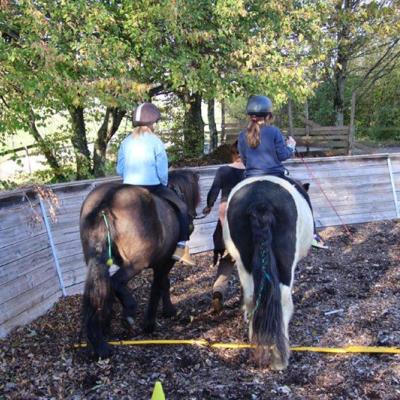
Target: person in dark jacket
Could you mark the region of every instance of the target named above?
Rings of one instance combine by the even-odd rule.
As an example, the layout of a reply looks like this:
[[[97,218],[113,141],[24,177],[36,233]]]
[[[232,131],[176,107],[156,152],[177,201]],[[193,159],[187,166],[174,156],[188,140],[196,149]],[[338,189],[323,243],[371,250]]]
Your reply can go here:
[[[203,214],[208,214],[214,205],[221,191],[221,197],[219,207],[219,219],[222,225],[224,218],[226,205],[230,192],[234,186],[242,180],[244,176],[244,170],[245,168],[240,158],[238,150],[238,143],[237,140],[231,145],[231,155],[232,163],[228,165],[218,168],[211,187],[207,196],[207,205],[203,210]]]
[[[296,142],[290,135],[286,141],[279,129],[271,124],[273,119],[271,100],[265,96],[251,96],[247,102],[246,112],[249,117],[249,124],[246,130],[239,133],[238,148],[242,161],[245,166],[245,178],[264,175],[274,175],[289,181],[300,193],[307,201],[312,211],[311,202],[308,193],[300,183],[288,176],[282,162],[290,158],[295,154]],[[327,248],[318,234],[314,225],[314,235],[313,246],[320,248]]]
[[[231,146],[231,155],[232,163],[228,165],[218,168],[211,187],[207,196],[207,205],[203,210],[203,214],[209,214],[221,192],[221,197],[219,207],[219,216],[216,228],[213,235],[214,249],[214,257],[213,264],[215,267],[218,263],[216,280],[213,286],[212,294],[213,298],[212,302],[212,306],[217,313],[222,309],[223,300],[234,265],[234,262],[230,255],[226,253],[222,235],[222,225],[224,221],[227,201],[230,193],[234,186],[240,182],[244,177],[244,166],[241,161],[238,149],[237,139]]]

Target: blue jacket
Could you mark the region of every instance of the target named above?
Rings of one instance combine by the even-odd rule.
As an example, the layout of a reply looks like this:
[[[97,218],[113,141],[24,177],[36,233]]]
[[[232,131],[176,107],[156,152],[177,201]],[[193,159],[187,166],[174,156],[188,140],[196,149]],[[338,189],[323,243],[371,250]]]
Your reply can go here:
[[[138,136],[128,135],[122,142],[119,149],[117,166],[116,170],[118,175],[123,176],[123,183],[137,185],[156,185],[161,184],[166,186],[168,182],[168,161],[167,156],[163,142],[154,134],[150,133],[145,133]]]
[[[282,162],[292,156],[295,150],[287,146],[281,133],[277,127],[268,125],[269,126],[262,126],[260,130],[260,144],[255,148],[251,148],[247,142],[247,131],[242,131],[239,136],[238,143],[238,148],[242,161],[246,167],[246,177],[269,174],[280,174],[284,173],[284,168]]]

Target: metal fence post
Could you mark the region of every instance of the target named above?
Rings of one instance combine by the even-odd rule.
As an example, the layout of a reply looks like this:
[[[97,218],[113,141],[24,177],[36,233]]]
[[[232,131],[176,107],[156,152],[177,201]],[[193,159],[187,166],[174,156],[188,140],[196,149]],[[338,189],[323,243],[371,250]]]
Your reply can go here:
[[[55,262],[56,270],[58,275],[61,291],[62,289],[63,296],[67,296],[67,295],[62,275],[62,272],[59,263],[56,247],[55,247],[51,231],[49,222],[48,221],[46,210],[41,196],[39,195],[38,194],[40,206],[48,237],[50,244],[53,256]]]

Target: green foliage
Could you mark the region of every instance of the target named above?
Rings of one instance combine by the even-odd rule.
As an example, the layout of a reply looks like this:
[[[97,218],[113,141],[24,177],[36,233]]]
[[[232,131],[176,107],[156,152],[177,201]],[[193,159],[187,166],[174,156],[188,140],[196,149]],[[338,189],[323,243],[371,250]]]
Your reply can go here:
[[[327,55],[325,64],[326,74],[332,81],[332,85],[334,90],[332,95],[334,111],[336,115],[336,123],[343,124],[343,117],[346,112],[346,89],[348,76],[358,79],[358,87],[353,87],[353,91],[357,88],[363,90],[376,80],[381,78],[386,72],[391,70],[398,64],[400,45],[398,37],[400,30],[400,4],[397,0],[363,1],[330,0],[325,2],[326,8],[323,23],[326,34],[322,43],[321,51],[326,51]]]
[[[64,166],[61,172],[65,179],[61,181],[55,178],[53,170],[49,168],[38,170],[31,173],[20,173],[16,174],[10,179],[0,180],[0,190],[11,190],[21,186],[32,184],[50,184],[62,182],[66,182],[71,181],[75,179],[75,171],[73,166]]]
[[[356,118],[357,124],[357,132],[360,137],[366,137],[378,141],[390,140],[393,141],[400,140],[400,66],[391,73],[383,77],[373,86],[366,92],[361,94],[358,98]]]
[[[162,92],[166,99],[161,128],[163,139],[169,142],[168,152],[172,161],[180,161],[202,144],[202,133],[196,129],[184,139],[181,129],[188,129],[188,102],[182,103],[184,97],[226,100],[229,114],[240,120],[243,116],[244,104],[249,94],[266,94],[273,99],[276,111],[282,108],[282,122],[285,117],[284,105],[289,97],[293,100],[296,113],[300,113],[306,98],[310,98],[310,117],[324,125],[333,123],[334,115],[335,79],[343,72],[348,84],[343,94],[345,119],[348,120],[350,91],[363,81],[364,72],[379,60],[379,52],[385,40],[394,38],[400,24],[395,18],[399,3],[389,0],[391,8],[382,2],[350,2],[353,8],[347,8],[339,1],[292,0],[288,1],[198,0],[121,1],[89,0],[62,1],[46,0],[9,1],[0,11],[0,141],[5,142],[8,136],[24,131],[29,132],[47,153],[48,162],[53,156],[53,170],[65,171],[62,179],[69,178],[73,164],[78,176],[89,176],[95,165],[88,148],[88,142],[106,143],[96,154],[105,154],[105,147],[109,144],[106,173],[112,173],[117,144],[126,133],[116,134],[110,130],[111,122],[106,120],[111,110],[131,110],[136,103]],[[367,116],[366,109],[379,104],[361,103],[358,109],[365,118],[357,119],[359,127],[388,126],[398,123],[395,89],[391,95],[383,85],[377,98],[388,99],[381,111]],[[49,121],[61,112],[65,118],[62,126],[50,126]],[[34,178],[45,180],[52,179],[44,174]],[[104,134],[100,128],[104,122],[108,126]],[[72,141],[73,150],[65,150]]]

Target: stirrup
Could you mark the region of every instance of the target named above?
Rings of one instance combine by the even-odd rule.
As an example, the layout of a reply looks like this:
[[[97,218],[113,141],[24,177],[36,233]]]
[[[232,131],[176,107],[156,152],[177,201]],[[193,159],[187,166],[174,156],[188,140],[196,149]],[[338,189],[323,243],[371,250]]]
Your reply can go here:
[[[178,246],[175,250],[174,254],[172,255],[172,259],[182,262],[185,265],[191,266],[195,266],[196,265],[194,261],[191,257],[189,251],[189,246],[181,247]]]
[[[312,242],[312,247],[323,249],[328,249],[330,248],[326,245],[324,243],[318,234],[315,234],[313,239]]]

